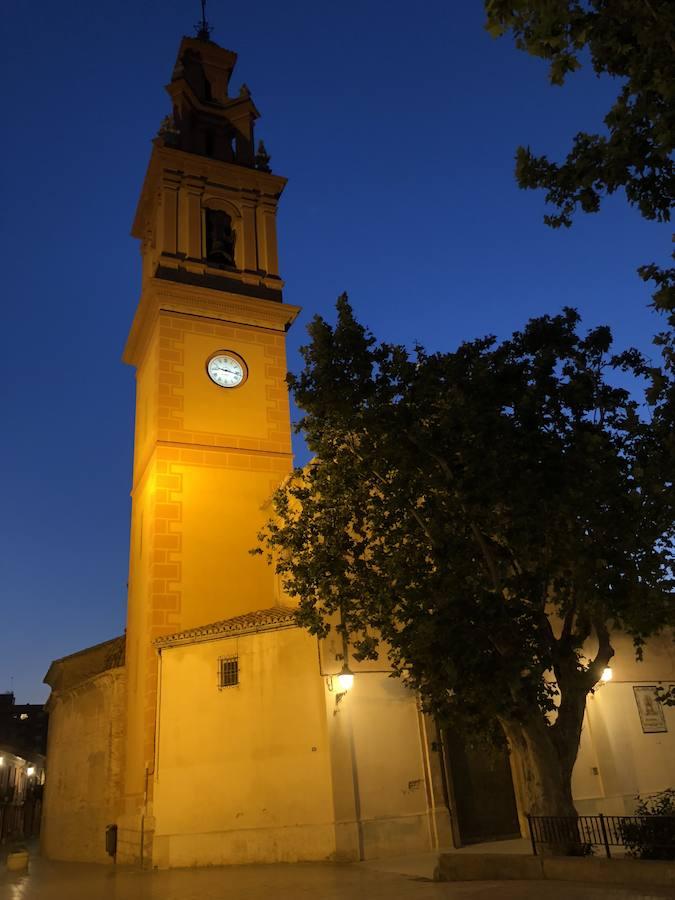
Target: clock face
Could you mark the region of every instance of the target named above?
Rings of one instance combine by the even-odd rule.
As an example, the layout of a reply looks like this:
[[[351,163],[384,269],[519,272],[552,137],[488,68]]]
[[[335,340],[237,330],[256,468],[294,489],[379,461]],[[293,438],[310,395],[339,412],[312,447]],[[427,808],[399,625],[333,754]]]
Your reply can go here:
[[[208,359],[207,366],[207,372],[212,381],[218,386],[226,388],[233,388],[242,384],[246,377],[247,373],[246,366],[244,361],[226,352],[220,352]]]

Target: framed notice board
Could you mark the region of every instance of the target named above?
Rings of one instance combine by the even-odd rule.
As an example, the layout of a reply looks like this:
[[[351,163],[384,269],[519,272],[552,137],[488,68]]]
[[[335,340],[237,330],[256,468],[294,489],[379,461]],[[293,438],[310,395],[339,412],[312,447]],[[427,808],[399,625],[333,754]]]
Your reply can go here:
[[[667,732],[667,728],[663,708],[657,697],[657,689],[655,685],[646,686],[641,685],[633,687],[634,694],[639,714],[643,732],[646,733],[652,733]]]

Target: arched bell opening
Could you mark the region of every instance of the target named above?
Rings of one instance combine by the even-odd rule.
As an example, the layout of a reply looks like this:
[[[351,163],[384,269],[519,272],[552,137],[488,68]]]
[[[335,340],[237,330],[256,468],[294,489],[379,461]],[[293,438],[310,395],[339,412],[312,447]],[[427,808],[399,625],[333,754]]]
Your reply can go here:
[[[240,268],[237,264],[237,232],[235,216],[223,208],[205,207],[203,211],[203,257],[209,266],[229,268]]]

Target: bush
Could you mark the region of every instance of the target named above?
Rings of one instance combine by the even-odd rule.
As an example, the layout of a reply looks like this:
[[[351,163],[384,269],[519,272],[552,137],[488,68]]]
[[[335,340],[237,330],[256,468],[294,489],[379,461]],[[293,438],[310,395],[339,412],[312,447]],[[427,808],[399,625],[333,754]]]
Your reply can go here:
[[[644,799],[639,797],[634,816],[622,822],[619,827],[623,841],[630,856],[645,859],[675,859],[675,789],[670,788]]]

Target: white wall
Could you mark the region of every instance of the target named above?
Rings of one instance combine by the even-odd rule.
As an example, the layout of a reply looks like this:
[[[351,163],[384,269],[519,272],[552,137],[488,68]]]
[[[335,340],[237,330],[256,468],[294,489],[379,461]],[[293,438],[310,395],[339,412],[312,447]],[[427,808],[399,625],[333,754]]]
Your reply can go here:
[[[346,766],[340,766],[340,757],[351,760],[357,787],[360,812],[361,851],[365,859],[434,849],[429,812],[428,776],[426,772],[416,697],[397,680],[391,678],[385,673],[363,672],[355,676],[353,688],[340,703],[337,714],[328,716],[334,730],[343,732],[340,743],[335,746],[334,772],[335,784],[341,790],[341,783],[353,776]],[[334,698],[328,695],[328,711],[334,708]]]
[[[617,653],[612,663],[613,679],[600,686],[588,701],[581,746],[574,772],[573,789],[577,809],[581,813],[604,812],[608,814],[631,813],[634,808],[636,795],[653,793],[675,785],[675,708],[663,707],[667,733],[643,733],[633,689],[636,685],[660,685],[665,687],[675,682],[675,647],[669,634],[648,641],[643,662],[637,662],[629,639],[621,634],[612,639]]]

